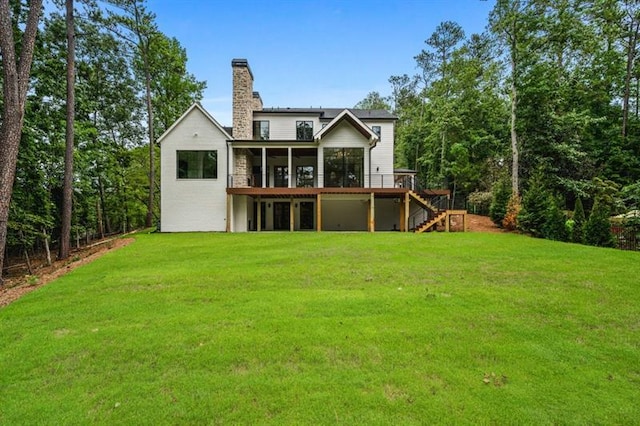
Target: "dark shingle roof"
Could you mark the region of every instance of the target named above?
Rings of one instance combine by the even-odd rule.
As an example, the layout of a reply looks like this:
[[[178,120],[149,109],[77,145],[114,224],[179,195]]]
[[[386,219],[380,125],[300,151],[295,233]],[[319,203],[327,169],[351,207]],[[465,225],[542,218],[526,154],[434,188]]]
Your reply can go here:
[[[324,119],[331,120],[340,114],[345,108],[264,108],[260,111],[254,111],[257,113],[270,113],[293,114],[300,114],[319,115],[320,119]],[[398,118],[388,111],[380,109],[378,110],[370,110],[346,108],[359,119],[394,120]]]

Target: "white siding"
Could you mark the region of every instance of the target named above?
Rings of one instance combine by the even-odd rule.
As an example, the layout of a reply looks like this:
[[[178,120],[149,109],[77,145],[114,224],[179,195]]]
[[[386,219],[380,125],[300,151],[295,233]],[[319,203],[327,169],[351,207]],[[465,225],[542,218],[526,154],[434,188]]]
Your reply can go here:
[[[226,231],[226,201],[227,155],[226,136],[197,108],[195,108],[162,139],[161,149],[161,232],[209,231]],[[177,150],[216,150],[218,164],[217,179],[177,179],[177,163],[176,154]]]
[[[382,121],[380,122],[368,121],[364,123],[371,128],[373,126],[381,126],[381,139],[371,151],[371,162],[372,174],[393,175],[394,165],[394,125],[392,121]]]
[[[233,195],[233,213],[232,232],[248,232],[248,220],[249,219],[248,212],[249,214],[248,204],[251,197],[239,195]]]
[[[317,133],[321,128],[321,127],[318,115],[275,114],[262,113],[258,112],[254,112],[254,121],[256,120],[269,121],[269,140],[296,140],[296,121],[313,121],[313,134]]]

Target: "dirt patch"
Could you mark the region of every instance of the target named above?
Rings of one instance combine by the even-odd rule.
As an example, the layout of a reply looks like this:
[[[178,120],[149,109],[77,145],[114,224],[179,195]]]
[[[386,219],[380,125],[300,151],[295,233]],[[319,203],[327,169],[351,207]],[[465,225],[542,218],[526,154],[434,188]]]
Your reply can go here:
[[[469,231],[474,232],[480,232],[501,233],[506,231],[496,226],[490,218],[486,216],[482,216],[478,215],[468,214],[467,217],[467,226]]]
[[[91,262],[96,259],[111,251],[128,245],[135,240],[132,238],[113,238],[97,242],[88,247],[74,251],[67,260],[53,262],[51,266],[43,265],[34,267],[34,275],[24,275],[5,278],[4,284],[0,289],[0,307],[6,306],[23,295],[49,283],[59,277],[69,272],[78,267]]]

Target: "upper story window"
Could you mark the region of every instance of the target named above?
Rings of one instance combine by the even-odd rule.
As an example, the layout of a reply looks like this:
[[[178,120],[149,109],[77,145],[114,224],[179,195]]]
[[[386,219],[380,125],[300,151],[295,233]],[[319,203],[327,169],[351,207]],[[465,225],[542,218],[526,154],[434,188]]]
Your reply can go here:
[[[374,133],[378,136],[380,142],[381,140],[381,126],[372,126],[371,128]]]
[[[253,121],[253,136],[254,140],[269,140],[269,121]]]
[[[217,179],[217,151],[213,150],[214,151],[177,151],[177,179]]]
[[[313,121],[296,121],[296,140],[313,140]]]

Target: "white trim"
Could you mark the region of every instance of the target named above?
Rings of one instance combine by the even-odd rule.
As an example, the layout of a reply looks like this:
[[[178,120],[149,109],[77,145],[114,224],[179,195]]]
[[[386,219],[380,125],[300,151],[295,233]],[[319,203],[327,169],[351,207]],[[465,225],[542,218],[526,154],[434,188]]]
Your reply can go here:
[[[156,143],[160,144],[177,126],[180,123],[196,108],[203,113],[203,115],[223,133],[225,137],[229,140],[234,139],[226,131],[204,108],[199,102],[196,102],[190,106],[184,114],[179,118],[158,138]]]
[[[378,135],[370,128],[350,111],[348,109],[344,109],[341,113],[319,130],[314,137],[314,139],[318,144],[324,135],[328,133],[338,124],[345,119],[354,127],[368,135],[369,144],[373,147],[379,140]]]

